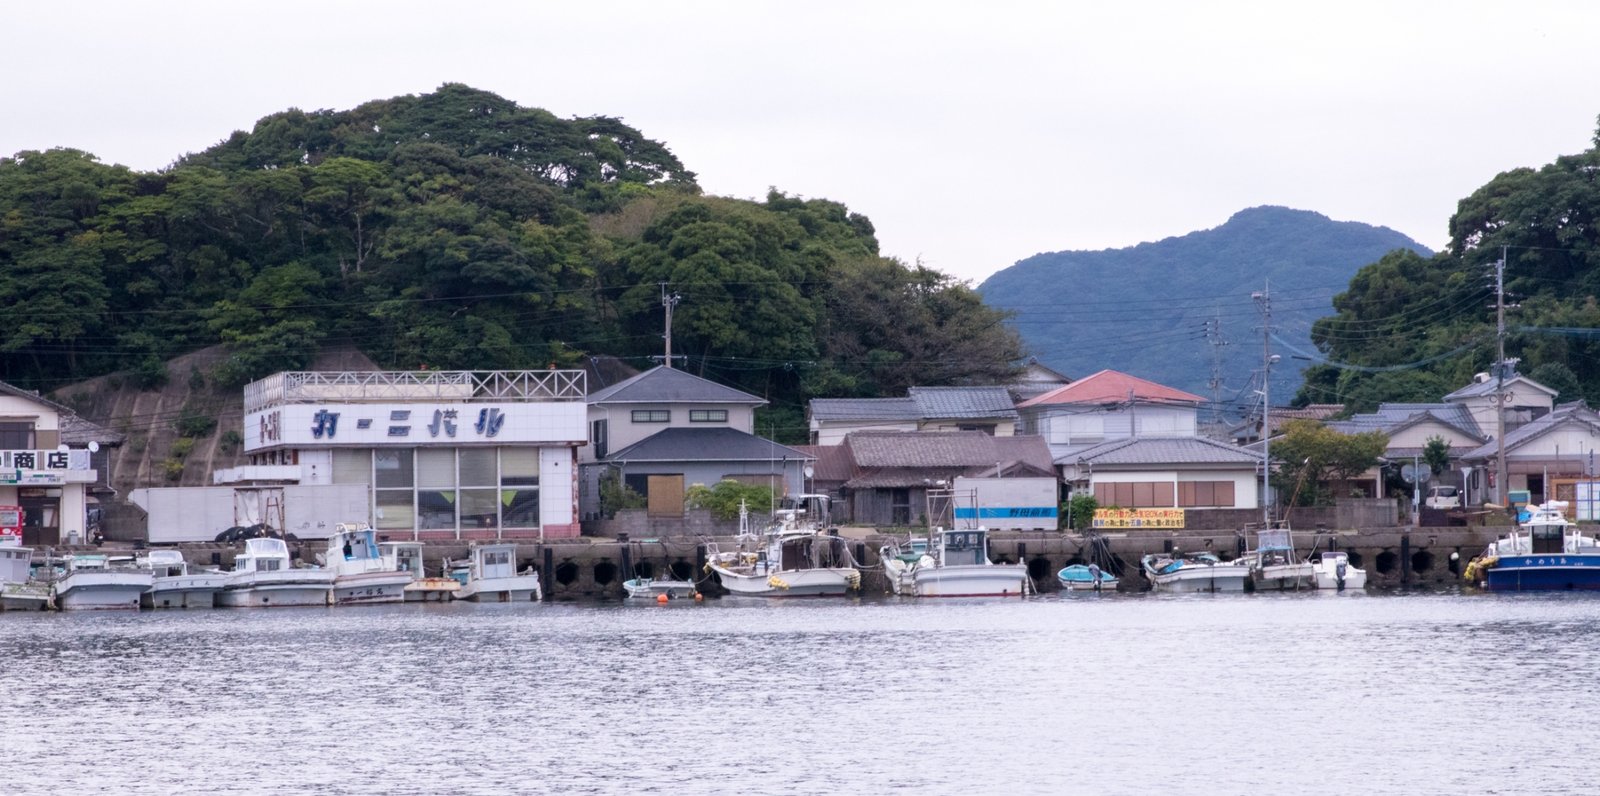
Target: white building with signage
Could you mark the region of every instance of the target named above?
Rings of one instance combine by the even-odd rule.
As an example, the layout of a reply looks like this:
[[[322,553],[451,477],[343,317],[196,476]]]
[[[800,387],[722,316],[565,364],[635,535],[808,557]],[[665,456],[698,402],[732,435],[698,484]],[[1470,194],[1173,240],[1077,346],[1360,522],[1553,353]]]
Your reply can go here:
[[[585,379],[582,370],[541,371],[282,372],[245,386],[243,444],[252,464],[214,474],[217,484],[279,484],[337,489],[339,506],[359,500],[366,516],[332,516],[284,529],[303,538],[325,536],[334,523],[366,520],[392,537],[426,540],[577,537],[577,449],[586,443]],[[256,509],[262,516],[273,517],[270,492]]]
[[[69,448],[63,435],[64,426],[74,417],[66,407],[0,381],[0,506],[20,509],[2,513],[20,521],[20,528],[0,527],[0,533],[15,531],[25,545],[50,545],[85,541],[89,537],[87,512],[90,488],[98,481],[91,459],[91,449]]]

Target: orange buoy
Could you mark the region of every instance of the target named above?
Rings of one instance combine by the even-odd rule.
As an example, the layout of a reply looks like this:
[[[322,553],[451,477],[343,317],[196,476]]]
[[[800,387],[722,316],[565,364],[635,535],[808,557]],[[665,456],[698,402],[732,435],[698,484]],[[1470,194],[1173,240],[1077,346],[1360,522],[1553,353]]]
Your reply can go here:
[[[696,592],[694,598],[696,602],[703,602],[703,594]]]
[[[658,594],[656,600],[658,604],[665,604],[669,601],[669,597],[665,594]]]

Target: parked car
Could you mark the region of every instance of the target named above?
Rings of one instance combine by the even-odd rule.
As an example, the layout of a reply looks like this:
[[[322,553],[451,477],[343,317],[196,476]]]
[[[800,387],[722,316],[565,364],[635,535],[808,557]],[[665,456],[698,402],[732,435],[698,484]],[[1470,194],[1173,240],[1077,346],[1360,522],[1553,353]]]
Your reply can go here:
[[[1460,488],[1456,486],[1440,485],[1430,488],[1425,499],[1425,506],[1431,509],[1457,509],[1461,507],[1461,501]]]

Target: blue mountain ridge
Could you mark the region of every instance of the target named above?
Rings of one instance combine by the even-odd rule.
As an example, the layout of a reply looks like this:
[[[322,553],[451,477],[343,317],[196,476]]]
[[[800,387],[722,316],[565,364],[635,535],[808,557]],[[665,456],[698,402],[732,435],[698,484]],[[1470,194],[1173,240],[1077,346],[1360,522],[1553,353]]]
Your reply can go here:
[[[1252,378],[1263,360],[1262,317],[1253,293],[1270,290],[1273,326],[1280,337],[1301,352],[1315,352],[1308,335],[1312,321],[1333,313],[1331,298],[1344,290],[1359,269],[1402,247],[1429,257],[1433,252],[1398,231],[1357,222],[1338,222],[1316,212],[1263,205],[1238,212],[1219,227],[1126,248],[1036,254],[992,275],[977,288],[990,306],[1014,312],[1013,324],[1039,362],[1076,378],[1108,367],[1212,398],[1215,394],[1223,405],[1238,408],[1259,401]],[[1272,351],[1283,358],[1273,369],[1273,404],[1286,403],[1301,383],[1301,373],[1312,361],[1275,342]],[[1221,358],[1221,385],[1214,392],[1210,384],[1215,354]],[[1214,322],[1221,346],[1210,343],[1206,322]]]

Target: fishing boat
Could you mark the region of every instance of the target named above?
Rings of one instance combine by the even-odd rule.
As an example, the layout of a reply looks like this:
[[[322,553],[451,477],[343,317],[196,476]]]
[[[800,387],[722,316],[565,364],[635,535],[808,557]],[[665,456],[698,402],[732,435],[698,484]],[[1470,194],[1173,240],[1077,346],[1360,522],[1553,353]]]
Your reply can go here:
[[[228,574],[212,569],[191,570],[182,553],[176,550],[154,550],[137,559],[137,567],[151,571],[152,579],[150,587],[141,597],[141,607],[152,609],[177,608],[215,608],[216,595],[228,581]]]
[[[623,583],[623,587],[628,597],[655,599],[664,596],[670,599],[693,597],[697,591],[695,584],[690,581],[670,578],[664,579],[642,577],[628,580]]]
[[[19,534],[0,533],[0,611],[42,610],[48,607],[51,595],[48,585],[34,581],[31,577],[32,548],[21,546]],[[20,527],[20,509],[17,517],[11,524]]]
[[[893,592],[901,595],[921,597],[961,597],[1022,596],[1029,585],[1026,566],[1022,564],[995,564],[988,555],[988,530],[982,527],[948,530],[936,527],[931,531],[929,541],[919,545],[915,539],[908,546],[909,553],[901,553],[896,542],[880,549],[880,557]]]
[[[380,549],[375,530],[366,524],[338,523],[327,541],[326,550],[320,556],[324,567],[334,573],[332,599],[335,605],[402,602],[405,598],[405,588],[413,582],[412,572],[397,569],[397,562],[385,557]]]
[[[1141,567],[1155,590],[1176,593],[1217,592],[1243,592],[1251,572],[1249,564],[1242,560],[1223,562],[1215,555],[1208,552],[1192,553],[1157,553],[1144,556],[1141,560]]]
[[[722,552],[713,541],[707,543],[707,569],[717,575],[723,587],[733,595],[766,597],[841,596],[860,588],[860,575],[845,543],[837,534],[823,529],[827,522],[827,495],[800,495],[786,500],[786,507],[775,512],[773,522],[760,534],[749,533],[749,511],[741,504],[740,517],[741,531],[736,549]]]
[[[1566,501],[1549,501],[1532,509],[1529,517],[1520,528],[1490,544],[1482,555],[1470,563],[1465,573],[1469,581],[1478,582],[1489,591],[1600,590],[1600,540],[1582,533],[1566,519],[1565,510],[1568,505]]]
[[[1257,547],[1239,560],[1247,562],[1250,572],[1251,587],[1257,591],[1299,590],[1313,588],[1315,581],[1315,566],[1310,562],[1299,559],[1294,547],[1292,532],[1287,528],[1262,529],[1257,535]]]
[[[520,572],[516,570],[516,544],[511,543],[481,545],[472,548],[471,556],[465,564],[454,567],[453,572],[459,579],[461,586],[455,594],[456,599],[480,602],[536,602],[542,600],[542,590],[537,571],[531,567]]]
[[[1074,564],[1063,568],[1057,574],[1058,581],[1063,589],[1071,591],[1115,591],[1120,583],[1119,578],[1102,570],[1097,566]]]
[[[313,567],[294,567],[286,543],[280,538],[266,537],[247,539],[245,550],[236,557],[235,566],[217,597],[218,605],[225,607],[266,607],[321,606],[330,604],[335,571]]]
[[[74,554],[65,559],[65,570],[54,584],[54,601],[59,610],[139,610],[142,596],[152,585],[153,577],[150,571],[133,566],[133,559],[120,560],[114,565],[106,554]]]
[[[381,541],[378,546],[389,568],[408,573],[412,579],[403,589],[405,602],[443,602],[451,600],[461,586],[461,582],[451,577],[426,577],[423,556],[423,543],[414,541],[397,542]]]
[[[1321,553],[1314,566],[1315,572],[1315,585],[1320,590],[1331,590],[1338,592],[1347,590],[1356,591],[1364,590],[1366,583],[1366,570],[1350,566],[1347,553],[1331,551]]]

